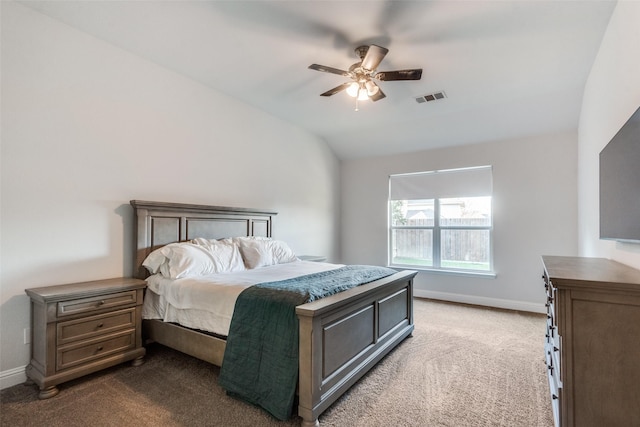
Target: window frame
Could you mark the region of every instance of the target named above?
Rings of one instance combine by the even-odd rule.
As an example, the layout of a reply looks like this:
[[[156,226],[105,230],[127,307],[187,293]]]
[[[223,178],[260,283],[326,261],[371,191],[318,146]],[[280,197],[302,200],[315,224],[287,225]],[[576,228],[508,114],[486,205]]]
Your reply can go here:
[[[424,200],[433,200],[434,210],[434,216],[433,225],[393,225],[393,200],[388,200],[388,266],[395,268],[410,268],[416,270],[421,270],[440,273],[495,277],[494,267],[493,238],[493,196],[489,196],[491,199],[491,213],[490,224],[481,226],[477,225],[448,225],[442,226],[440,223],[440,208],[441,200],[446,198],[421,199]],[[442,250],[441,246],[442,242],[441,236],[443,230],[489,230],[489,270],[464,269],[460,268],[442,267],[442,261],[441,256]],[[431,230],[432,234],[432,266],[428,266],[413,264],[407,264],[393,263],[393,234],[395,230]]]

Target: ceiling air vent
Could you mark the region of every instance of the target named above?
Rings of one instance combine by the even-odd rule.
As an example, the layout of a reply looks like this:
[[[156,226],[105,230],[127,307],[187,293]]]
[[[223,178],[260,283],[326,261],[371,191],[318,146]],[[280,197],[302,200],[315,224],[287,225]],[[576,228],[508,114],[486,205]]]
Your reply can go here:
[[[425,95],[415,98],[418,103],[423,103],[427,102],[434,101],[446,98],[446,93],[443,91]]]

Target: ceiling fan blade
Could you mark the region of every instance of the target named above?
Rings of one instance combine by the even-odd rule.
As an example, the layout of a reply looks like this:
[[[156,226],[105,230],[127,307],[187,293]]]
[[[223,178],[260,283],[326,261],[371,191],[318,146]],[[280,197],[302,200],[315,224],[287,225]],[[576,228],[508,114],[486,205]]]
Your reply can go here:
[[[374,102],[379,100],[385,98],[386,96],[380,88],[379,89],[375,94],[370,96],[369,98]]]
[[[320,96],[331,96],[348,88],[349,86],[353,82],[347,82],[340,85],[321,94]]]
[[[386,71],[377,73],[374,77],[379,80],[384,81],[412,80],[420,80],[422,73],[422,69],[406,69],[408,70]]]
[[[388,52],[388,49],[375,45],[370,45],[365,56],[362,61],[361,67],[367,70],[372,71],[376,69],[382,60]]]
[[[349,76],[349,73],[346,71],[331,67],[321,65],[317,64],[313,64],[308,67],[308,68],[314,70],[324,72],[341,75],[344,76]]]

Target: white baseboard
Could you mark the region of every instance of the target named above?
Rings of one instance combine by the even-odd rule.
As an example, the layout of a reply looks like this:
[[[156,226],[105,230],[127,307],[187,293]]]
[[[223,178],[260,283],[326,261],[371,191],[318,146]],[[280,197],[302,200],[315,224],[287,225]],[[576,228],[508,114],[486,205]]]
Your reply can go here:
[[[498,308],[539,313],[547,313],[544,304],[539,304],[527,302],[501,299],[482,297],[478,296],[455,294],[451,293],[423,290],[414,288],[414,296],[424,298],[469,304],[485,306]]]
[[[25,371],[26,366],[20,367],[0,372],[0,389],[4,389],[18,384],[24,383],[27,379]]]

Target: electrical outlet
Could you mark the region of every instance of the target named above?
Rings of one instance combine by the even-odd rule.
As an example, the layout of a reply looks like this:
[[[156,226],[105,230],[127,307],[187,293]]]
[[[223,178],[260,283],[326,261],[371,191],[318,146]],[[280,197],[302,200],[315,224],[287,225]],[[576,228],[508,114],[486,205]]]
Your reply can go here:
[[[24,340],[24,344],[30,344],[31,340],[31,329],[29,328],[24,328],[23,333]]]

